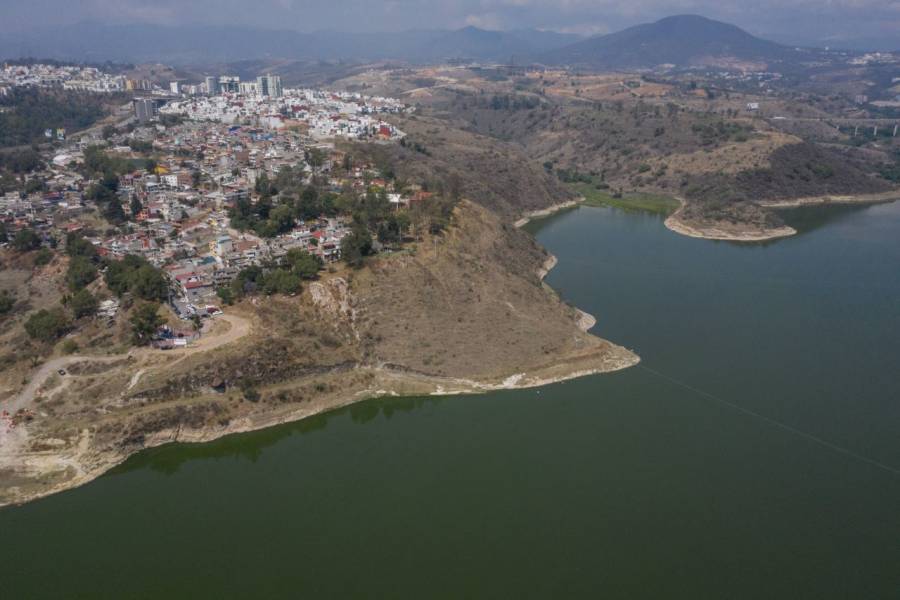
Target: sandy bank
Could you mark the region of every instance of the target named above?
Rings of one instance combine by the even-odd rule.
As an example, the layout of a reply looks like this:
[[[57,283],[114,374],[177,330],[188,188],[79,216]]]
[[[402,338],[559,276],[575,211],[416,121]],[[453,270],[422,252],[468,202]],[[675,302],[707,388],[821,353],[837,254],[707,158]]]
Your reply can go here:
[[[873,194],[845,195],[825,195],[782,200],[764,201],[759,203],[761,206],[769,208],[790,208],[834,204],[872,204],[893,202],[900,199],[900,190]]]
[[[702,223],[683,221],[682,214],[686,203],[683,198],[677,198],[681,205],[675,212],[664,221],[664,225],[673,232],[690,237],[702,239],[741,242],[757,242],[791,236],[798,232],[793,228],[788,226],[774,228],[761,228],[744,225],[720,222]]]
[[[388,367],[359,366],[353,371],[357,374],[368,374],[370,383],[366,387],[340,395],[322,398],[303,406],[296,405],[233,419],[228,425],[195,429],[181,427],[165,429],[146,437],[141,446],[92,447],[93,435],[88,429],[83,429],[77,443],[65,448],[36,451],[27,449],[27,433],[21,428],[14,433],[20,443],[7,445],[4,452],[0,452],[0,476],[6,472],[8,483],[0,500],[0,507],[25,503],[89,483],[140,451],[172,443],[208,443],[228,435],[251,432],[297,421],[369,399],[388,396],[459,395],[538,387],[580,377],[625,369],[638,363],[639,357],[627,349],[608,343],[601,346],[557,358],[546,364],[533,367],[524,372],[511,374],[502,379],[484,381],[434,376]],[[339,373],[335,377],[346,377],[346,373]],[[4,441],[13,442],[8,435]]]
[[[574,207],[585,200],[583,197],[579,197],[579,198],[550,206],[548,208],[536,211],[532,211],[524,214],[523,217],[518,220],[514,223],[514,227],[521,228],[533,219],[549,216],[561,210]]]

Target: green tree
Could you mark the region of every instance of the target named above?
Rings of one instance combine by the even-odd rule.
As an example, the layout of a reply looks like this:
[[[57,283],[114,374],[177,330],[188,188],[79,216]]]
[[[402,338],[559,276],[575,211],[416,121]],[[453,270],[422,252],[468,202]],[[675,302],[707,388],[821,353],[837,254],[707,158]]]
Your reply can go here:
[[[142,265],[133,275],[130,285],[131,291],[137,296],[145,300],[165,300],[168,296],[168,283],[165,277],[161,271],[149,264]]]
[[[350,233],[345,236],[341,242],[341,251],[342,259],[349,265],[355,268],[362,266],[364,257],[370,254],[372,250],[372,241],[371,236],[365,226],[359,224],[355,224]]]
[[[231,287],[224,286],[217,288],[216,292],[218,296],[223,303],[227,305],[233,305],[235,298],[235,294]]]
[[[17,232],[13,240],[13,247],[20,252],[25,252],[38,249],[41,245],[41,239],[32,228],[23,228]]]
[[[97,299],[86,289],[81,289],[70,297],[67,305],[72,312],[74,317],[77,319],[87,316],[93,316],[97,312],[99,304]]]
[[[294,218],[292,208],[285,204],[281,204],[273,209],[270,213],[269,219],[272,223],[277,233],[284,233],[290,231],[294,225]]]
[[[265,293],[269,295],[276,293],[285,294],[293,294],[299,292],[301,287],[300,278],[289,270],[283,269],[274,269],[263,276],[261,289]]]
[[[25,324],[25,330],[32,339],[47,343],[54,341],[66,333],[70,328],[71,324],[64,311],[60,307],[48,310],[41,310],[31,315]]]
[[[152,302],[140,303],[133,311],[129,320],[132,327],[132,340],[135,345],[145,345],[149,343],[156,332],[164,323],[162,317],[158,314],[159,304]]]
[[[140,200],[136,194],[132,194],[130,202],[130,210],[132,218],[136,218],[144,208]]]
[[[164,301],[168,296],[168,283],[164,274],[145,259],[134,255],[127,255],[121,260],[108,262],[104,277],[108,288],[120,297],[128,291],[144,300],[153,301]]]
[[[290,249],[285,258],[286,264],[290,266],[292,272],[299,277],[306,279],[312,279],[316,277],[322,266],[322,262],[320,258],[305,251],[298,248]]]
[[[0,316],[4,316],[11,312],[15,305],[16,300],[15,296],[6,290],[3,290],[0,294]]]
[[[35,266],[42,266],[50,263],[53,257],[53,252],[48,248],[41,248],[37,253],[35,257]]]
[[[81,256],[89,258],[95,257],[98,253],[92,243],[77,233],[68,233],[66,240],[66,253],[72,257]]]
[[[69,264],[66,276],[67,283],[70,290],[77,291],[82,289],[96,279],[97,275],[97,270],[93,263],[87,258],[83,256],[76,256],[71,258]]]

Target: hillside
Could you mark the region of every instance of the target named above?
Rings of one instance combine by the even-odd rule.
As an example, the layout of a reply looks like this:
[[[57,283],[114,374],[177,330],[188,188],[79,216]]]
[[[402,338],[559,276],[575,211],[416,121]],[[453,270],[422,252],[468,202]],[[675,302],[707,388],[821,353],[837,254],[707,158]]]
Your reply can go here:
[[[630,69],[651,68],[661,65],[673,65],[685,67],[707,65],[723,66],[749,64],[768,65],[799,61],[807,56],[804,52],[756,37],[735,26],[694,15],[683,15],[664,18],[657,22],[635,26],[616,33],[596,36],[549,52],[538,58],[545,64],[585,66],[598,69]]]
[[[539,272],[549,258],[530,237],[474,203],[462,201],[453,213],[450,226],[442,235],[427,238],[403,252],[371,259],[364,268],[324,274],[296,297],[276,296],[248,300],[228,311],[193,349],[162,351],[149,349],[100,356],[30,356],[31,363],[10,356],[0,373],[0,398],[17,406],[29,375],[39,395],[28,407],[28,423],[0,433],[0,505],[25,500],[87,482],[141,449],[173,441],[200,441],[298,419],[376,395],[427,395],[433,393],[463,393],[522,386],[629,367],[638,360],[633,353],[584,332],[581,315],[541,284]],[[19,301],[36,305],[39,298],[19,285]],[[41,278],[46,289],[62,285],[56,275]],[[33,366],[42,362],[49,377],[40,382]],[[57,364],[68,369],[64,377],[56,375]]]

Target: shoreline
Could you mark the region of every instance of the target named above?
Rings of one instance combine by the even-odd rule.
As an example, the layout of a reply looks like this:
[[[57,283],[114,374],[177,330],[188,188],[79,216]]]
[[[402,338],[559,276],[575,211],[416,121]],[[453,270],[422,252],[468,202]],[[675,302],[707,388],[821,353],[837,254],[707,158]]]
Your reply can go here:
[[[45,476],[73,470],[76,475],[59,483],[44,482],[44,489],[23,493],[9,501],[0,501],[0,510],[14,507],[87,485],[141,452],[170,444],[200,444],[213,442],[228,436],[254,432],[291,423],[344,408],[359,402],[388,397],[445,396],[485,394],[492,392],[531,389],[592,375],[616,372],[639,364],[640,357],[628,349],[603,340],[609,347],[600,347],[582,355],[564,355],[556,362],[509,375],[501,379],[484,381],[427,375],[382,367],[358,366],[354,370],[361,373],[371,373],[381,379],[375,385],[336,397],[313,407],[292,408],[263,415],[245,415],[220,428],[185,429],[181,427],[165,429],[148,436],[140,448],[122,449],[117,452],[89,451],[90,434],[84,429],[76,451],[57,454],[48,451],[28,453],[19,456],[25,466],[37,469]],[[603,356],[602,365],[593,353],[600,351]],[[15,490],[20,486],[11,486],[9,490]],[[399,392],[392,388],[405,388]]]
[[[789,237],[798,233],[796,229],[787,225],[770,229],[741,229],[730,230],[714,224],[694,224],[683,220],[680,215],[686,203],[683,198],[677,198],[681,204],[679,208],[663,222],[666,228],[681,235],[699,239],[740,242],[759,242]],[[829,205],[874,204],[888,203],[900,200],[900,191],[891,191],[873,194],[845,195],[827,195],[804,197],[795,199],[762,201],[758,203],[761,207],[774,210]]]
[[[26,491],[19,485],[9,486],[9,500],[0,500],[0,509],[17,506],[58,493],[86,485],[143,451],[173,443],[209,443],[226,436],[256,431],[290,423],[343,408],[361,401],[394,396],[398,397],[467,395],[506,390],[530,389],[592,375],[614,372],[634,366],[640,362],[640,357],[631,350],[597,337],[597,344],[589,348],[556,356],[548,363],[526,367],[522,371],[484,380],[436,376],[380,366],[356,365],[354,371],[373,375],[373,382],[362,389],[345,390],[330,398],[322,398],[315,406],[291,407],[264,414],[240,416],[224,426],[193,429],[169,428],[150,434],[139,448],[118,447],[90,449],[92,434],[84,428],[76,445],[57,452],[51,450],[31,451],[25,449],[28,433],[25,429],[19,430],[21,452],[0,453],[0,472],[7,468],[13,474],[20,473],[24,482],[34,486],[43,477],[43,489]],[[574,325],[585,333],[596,324],[596,319],[586,312],[574,307]],[[558,263],[558,258],[550,253],[536,273],[549,293],[556,293],[542,281]],[[578,205],[579,201],[571,201],[528,214],[523,222]],[[56,475],[74,473],[71,477],[55,483],[47,480]],[[342,376],[334,371],[325,377]],[[207,398],[193,399],[198,402]]]
[[[777,209],[782,208],[793,208],[834,204],[835,205],[862,204],[873,204],[888,203],[900,200],[900,191],[885,192],[870,194],[846,195],[827,195],[804,197],[787,200],[773,200],[758,202],[761,207]]]
[[[692,225],[680,219],[676,213],[666,219],[664,223],[666,228],[678,234],[693,238],[720,241],[747,242],[757,242],[793,236],[797,234],[797,230],[789,226],[782,227],[766,230],[758,230],[728,231],[712,225],[707,226],[697,225]]]
[[[692,224],[683,220],[681,216],[686,205],[686,200],[681,197],[676,197],[680,204],[679,208],[664,220],[664,227],[678,234],[693,238],[720,241],[745,242],[758,242],[792,236],[797,234],[797,230],[787,225],[781,227],[769,229],[737,229],[732,231],[713,224]]]
[[[521,218],[514,222],[514,227],[519,228],[524,226],[534,219],[546,217],[565,209],[576,207],[585,200],[583,196],[572,200],[556,204],[544,209],[525,213]]]

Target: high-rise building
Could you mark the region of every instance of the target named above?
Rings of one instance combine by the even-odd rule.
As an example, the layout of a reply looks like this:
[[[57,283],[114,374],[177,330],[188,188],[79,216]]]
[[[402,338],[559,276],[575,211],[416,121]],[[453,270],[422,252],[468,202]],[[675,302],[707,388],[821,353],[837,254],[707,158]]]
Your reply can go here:
[[[238,93],[240,90],[240,80],[239,76],[220,76],[218,79],[218,88],[221,93]]]
[[[181,92],[180,86],[180,82],[176,81],[172,81],[169,86],[170,88],[170,92],[174,94],[180,94]]]
[[[212,76],[206,76],[205,81],[206,91],[208,95],[213,96],[218,95],[219,91],[218,82],[218,77]]]
[[[271,74],[267,76],[268,82],[268,87],[269,95],[273,97],[283,97],[283,90],[281,81],[280,76]]]
[[[259,76],[257,79],[258,94],[262,96],[279,97],[283,97],[283,90],[280,77],[281,76],[269,74],[267,75]]]

